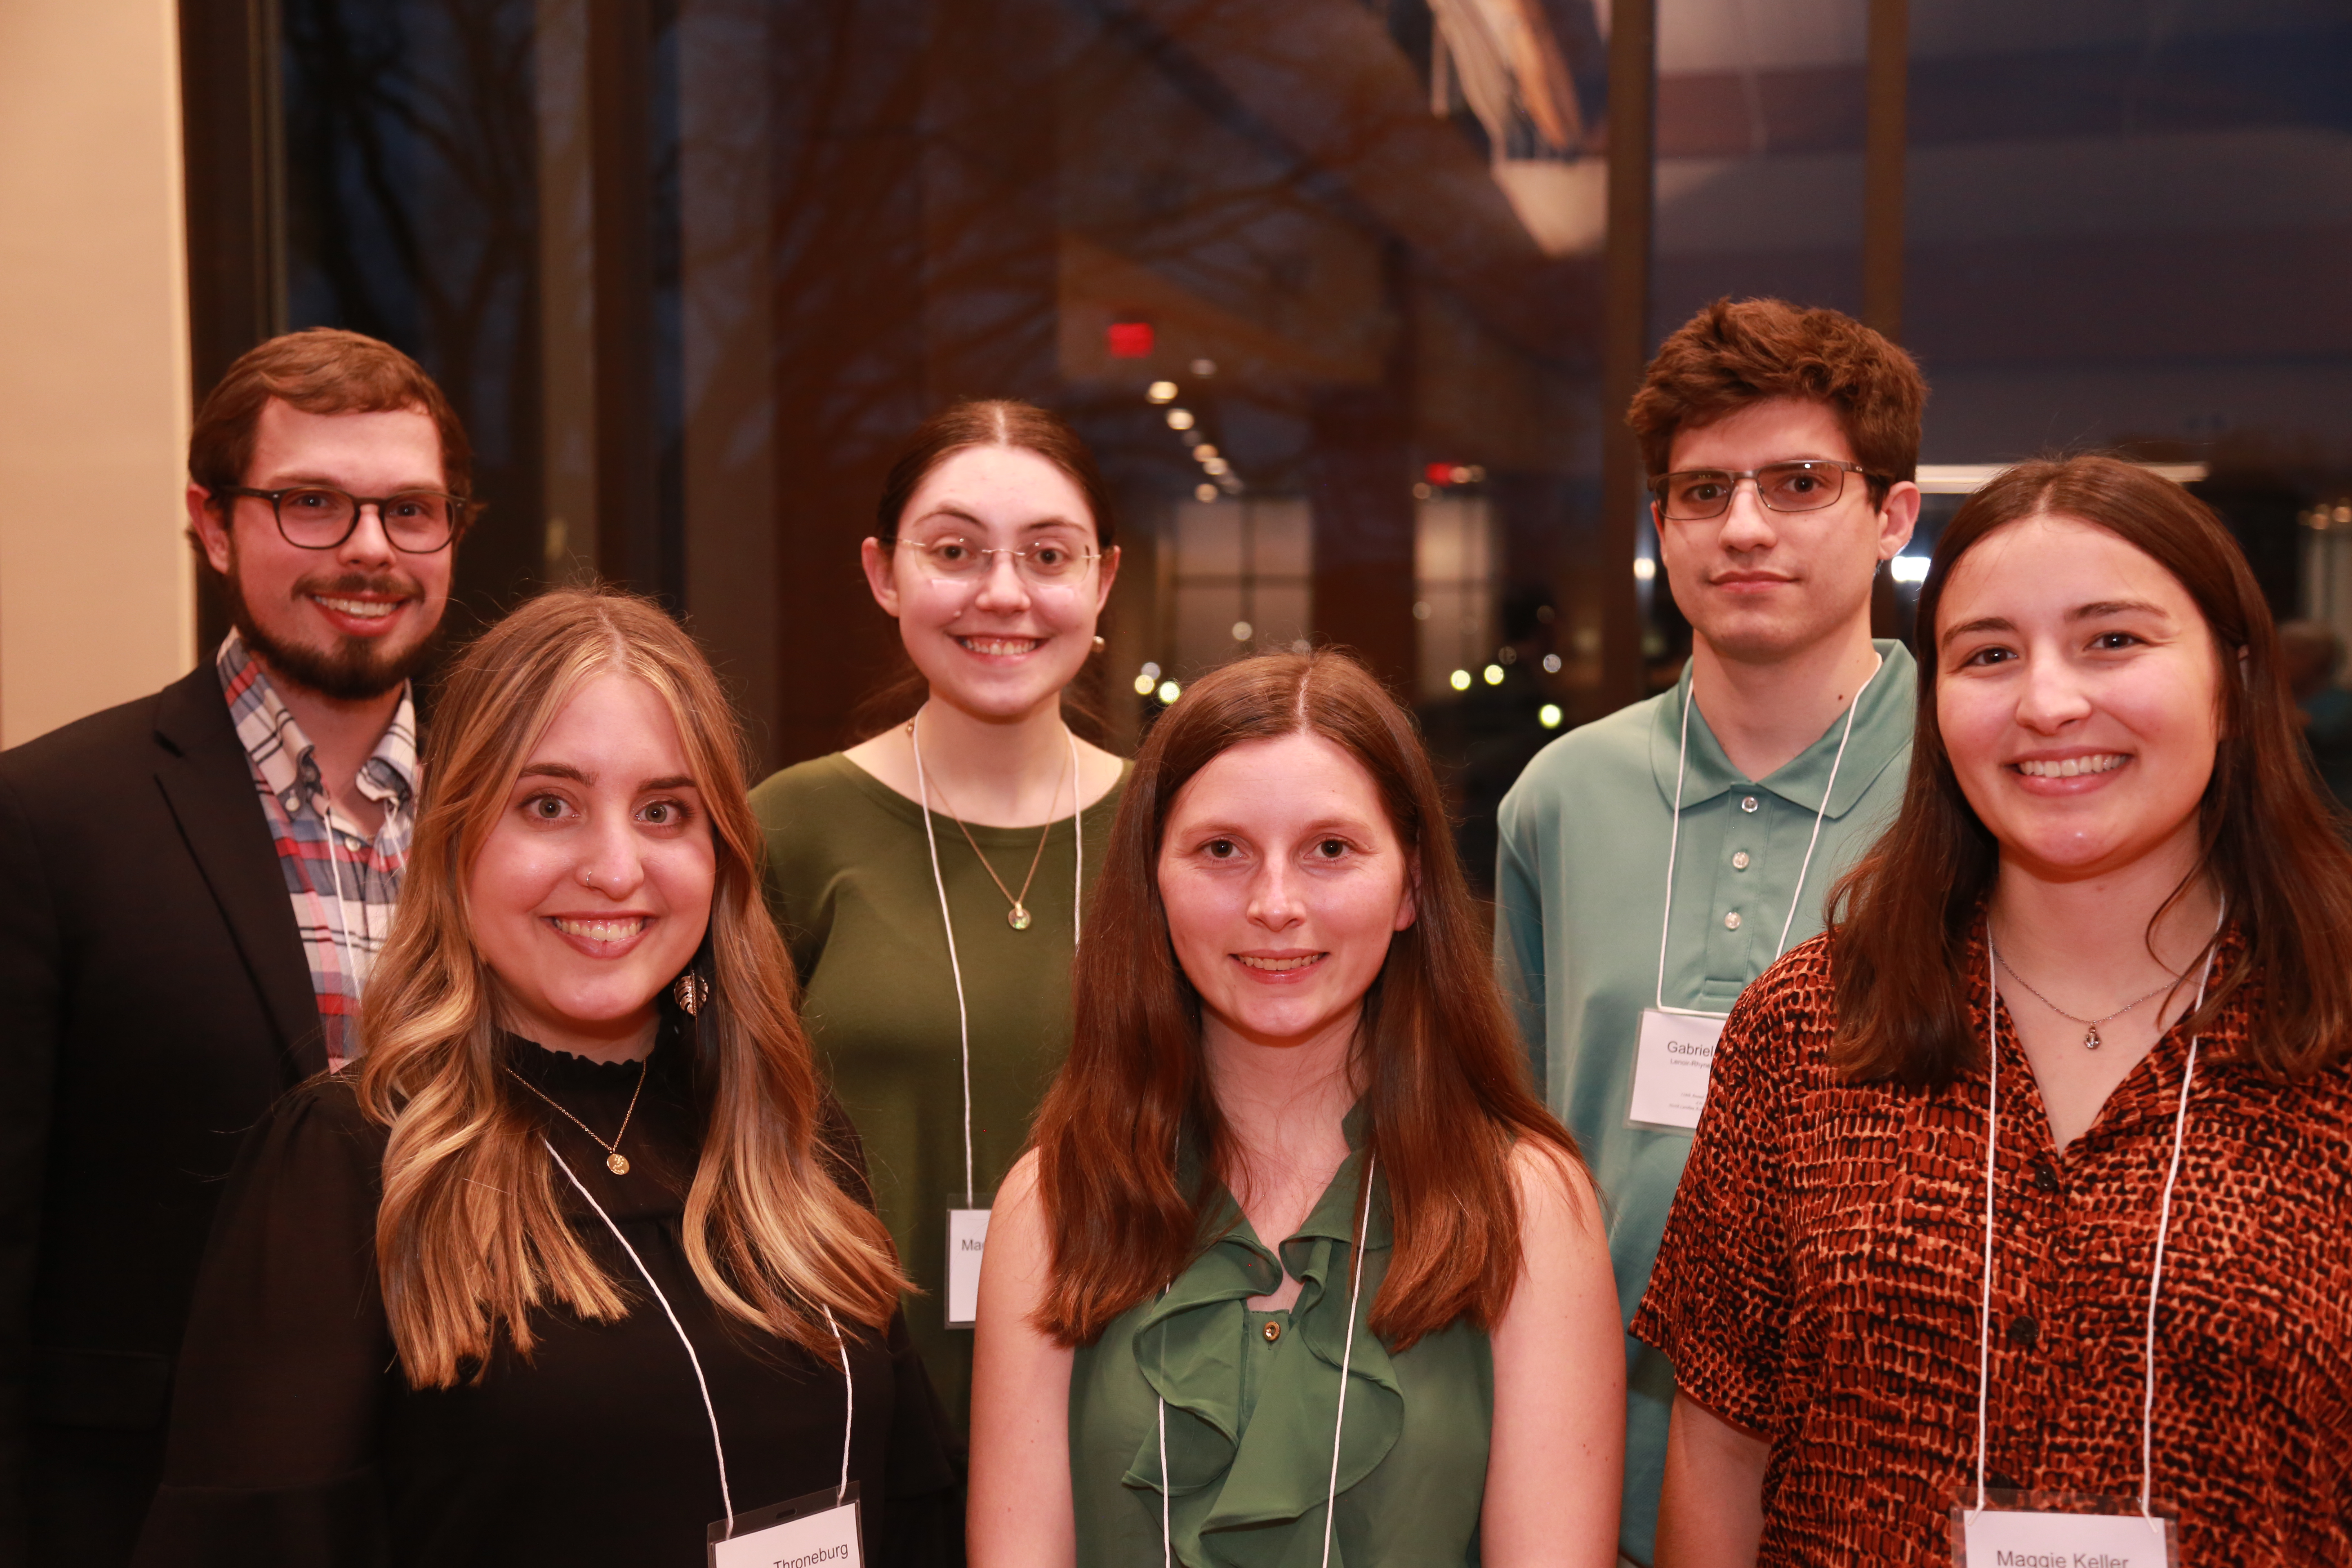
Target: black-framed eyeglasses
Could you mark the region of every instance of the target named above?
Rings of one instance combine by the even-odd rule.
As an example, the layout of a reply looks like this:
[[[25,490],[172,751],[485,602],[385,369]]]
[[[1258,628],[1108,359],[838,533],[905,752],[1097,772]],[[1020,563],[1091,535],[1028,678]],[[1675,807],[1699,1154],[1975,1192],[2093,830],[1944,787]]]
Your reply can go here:
[[[1068,584],[1079,579],[1100,554],[1066,542],[1048,539],[1024,549],[984,548],[957,535],[926,542],[900,538],[896,544],[917,551],[921,569],[933,580],[959,584],[977,583],[988,574],[992,556],[1009,555],[1022,576],[1034,585]]]
[[[1780,512],[1802,512],[1828,508],[1841,499],[1846,473],[1859,474],[1874,483],[1892,483],[1853,463],[1824,459],[1803,459],[1768,464],[1755,470],[1694,469],[1655,475],[1650,486],[1667,521],[1702,521],[1719,517],[1727,510],[1740,480],[1753,481],[1762,505]]]
[[[289,542],[304,549],[328,550],[339,547],[355,531],[362,509],[374,505],[389,543],[404,553],[433,553],[447,547],[462,530],[476,503],[467,499],[433,490],[407,490],[383,497],[357,497],[330,486],[299,486],[272,490],[225,486],[214,492],[222,496],[264,500],[270,502],[279,532]]]

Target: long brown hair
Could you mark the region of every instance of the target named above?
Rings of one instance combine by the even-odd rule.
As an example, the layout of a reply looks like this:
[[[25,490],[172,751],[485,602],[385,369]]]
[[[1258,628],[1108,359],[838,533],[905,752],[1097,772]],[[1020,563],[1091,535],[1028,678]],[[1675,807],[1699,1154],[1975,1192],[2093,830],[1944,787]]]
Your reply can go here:
[[[1835,889],[1831,938],[1839,1025],[1832,1059],[1847,1077],[1938,1086],[1982,1058],[1982,1041],[1967,1021],[1962,952],[1999,869],[1999,846],[1966,801],[1939,731],[1937,700],[1938,602],[1959,559],[1998,529],[2036,515],[2060,516],[2106,530],[2162,564],[2191,596],[2214,640],[2221,710],[2215,767],[2200,805],[2200,858],[2166,907],[2210,877],[2247,940],[2242,954],[2211,987],[2199,1018],[2210,1018],[2242,988],[2259,981],[2266,1005],[2250,1047],[2253,1057],[2271,1071],[2297,1078],[2352,1056],[2352,860],[2305,766],[2271,616],[2241,550],[2210,510],[2179,486],[2117,459],[2089,456],[2019,464],[1966,501],[1941,536],[1918,600],[1917,716],[1911,767],[1900,811],[1886,834]]]
[[[925,480],[954,454],[978,446],[1026,449],[1057,468],[1079,491],[1087,505],[1099,551],[1108,552],[1115,546],[1116,519],[1111,493],[1086,441],[1063,416],[1034,404],[1012,399],[963,399],[951,404],[918,426],[891,465],[877,500],[875,539],[887,551],[895,546],[908,505]],[[862,742],[907,721],[928,694],[925,679],[900,647],[883,679],[856,705],[850,722],[851,740]],[[1066,722],[1092,743],[1108,744],[1111,728],[1095,691],[1097,667],[1088,666],[1063,689],[1062,707]]]
[[[760,898],[761,833],[747,804],[742,740],[714,673],[694,641],[648,601],[608,591],[559,588],[528,603],[480,637],[456,663],[437,705],[422,763],[422,795],[398,914],[362,1006],[358,1097],[367,1115],[390,1128],[375,1246],[391,1330],[411,1385],[440,1388],[483,1369],[501,1332],[520,1354],[531,1352],[530,1310],[552,1302],[593,1321],[624,1318],[629,1306],[564,1218],[529,1097],[502,1068],[495,979],[472,939],[467,889],[471,866],[539,738],[586,680],[616,672],[646,682],[669,710],[711,826],[717,870],[705,948],[712,996],[691,1028],[695,1088],[706,1127],[682,1226],[688,1262],[711,1300],[732,1317],[829,1356],[833,1342],[823,1311],[883,1330],[904,1282],[880,1219],[841,1190],[820,1147],[821,1088],[798,1016],[791,963]]]
[[[1367,996],[1355,1048],[1365,1083],[1366,1137],[1390,1195],[1395,1248],[1370,1321],[1398,1350],[1462,1318],[1490,1329],[1507,1309],[1520,1265],[1518,1207],[1507,1163],[1520,1139],[1576,1161],[1574,1142],[1531,1092],[1523,1049],[1494,981],[1481,923],[1455,858],[1437,783],[1408,715],[1364,668],[1341,652],[1323,651],[1240,659],[1200,679],[1155,725],[1125,791],[1076,973],[1074,1045],[1040,1111],[1034,1139],[1052,1242],[1052,1278],[1037,1322],[1063,1344],[1085,1343],[1189,1265],[1203,1246],[1222,1173],[1234,1170],[1239,1152],[1217,1105],[1201,1047],[1200,1000],[1175,961],[1156,871],[1166,821],[1182,786],[1223,751],[1247,742],[1304,732],[1329,740],[1364,765],[1417,872],[1415,922],[1392,937],[1384,966]],[[1175,1154],[1181,1140],[1204,1155],[1196,1189],[1184,1192]]]

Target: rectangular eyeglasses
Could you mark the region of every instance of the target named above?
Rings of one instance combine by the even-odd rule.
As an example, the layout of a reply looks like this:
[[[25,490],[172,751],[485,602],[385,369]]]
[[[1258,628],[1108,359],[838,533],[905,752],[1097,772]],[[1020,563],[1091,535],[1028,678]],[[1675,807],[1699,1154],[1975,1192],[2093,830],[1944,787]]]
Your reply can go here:
[[[1024,549],[985,548],[956,535],[930,541],[898,540],[896,544],[917,552],[919,567],[933,581],[957,584],[977,584],[988,575],[992,556],[1008,555],[1024,579],[1034,586],[1067,585],[1080,579],[1100,554],[1063,541],[1046,540]]]
[[[308,550],[330,550],[341,546],[355,531],[362,509],[374,505],[389,543],[404,553],[434,553],[446,547],[462,529],[473,503],[467,499],[433,490],[407,490],[383,497],[357,497],[329,486],[299,486],[273,490],[222,486],[215,494],[267,500],[271,504],[279,532],[290,543]]]
[[[1840,500],[1846,473],[1860,474],[1872,482],[1888,483],[1853,463],[1824,459],[1802,459],[1769,464],[1754,470],[1700,469],[1675,471],[1655,476],[1650,483],[1664,518],[1670,521],[1704,521],[1725,514],[1741,480],[1753,481],[1761,504],[1779,512],[1800,512],[1825,509]]]

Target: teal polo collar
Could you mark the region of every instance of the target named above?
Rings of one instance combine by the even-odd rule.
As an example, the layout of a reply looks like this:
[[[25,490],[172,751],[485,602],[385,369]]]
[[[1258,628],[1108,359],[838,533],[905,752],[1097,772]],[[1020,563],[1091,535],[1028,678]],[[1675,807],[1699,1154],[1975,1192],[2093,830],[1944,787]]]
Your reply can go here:
[[[1911,742],[1916,713],[1916,666],[1907,649],[1898,641],[1878,638],[1873,642],[1884,663],[1862,692],[1843,763],[1837,768],[1836,792],[1824,815],[1841,819]],[[1843,711],[1814,743],[1765,780],[1749,781],[1734,767],[1709,728],[1703,709],[1691,712],[1687,763],[1680,795],[1685,809],[1738,787],[1760,788],[1803,810],[1818,813],[1845,727]],[[1690,701],[1692,666],[1687,662],[1673,695],[1656,705],[1649,746],[1654,776],[1663,802],[1671,810],[1675,799],[1683,705]]]

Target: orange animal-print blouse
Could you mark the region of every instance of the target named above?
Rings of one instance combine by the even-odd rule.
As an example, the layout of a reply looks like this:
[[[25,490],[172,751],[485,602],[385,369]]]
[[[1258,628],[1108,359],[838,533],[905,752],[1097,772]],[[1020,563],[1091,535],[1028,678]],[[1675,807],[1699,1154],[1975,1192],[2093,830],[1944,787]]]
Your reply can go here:
[[[1824,937],[1794,950],[1747,990],[1724,1031],[1705,1111],[1633,1333],[1671,1357],[1682,1394],[1770,1445],[1761,1564],[1950,1563],[1951,1507],[1974,1499],[1988,1082],[1980,1067],[1937,1091],[1837,1080],[1826,1062],[1833,1028],[1830,952]],[[2242,993],[2201,1037],[2157,1315],[2152,1489],[2178,1506],[2182,1563],[2352,1564],[2352,1068],[2294,1083],[2270,1078],[2240,1049],[2261,1001],[2258,985]],[[1999,1015],[2000,1105],[1987,1468],[1990,1486],[2137,1498],[2140,1484],[2146,1316],[2158,1215],[2189,1041],[2178,1027],[2165,1036],[2062,1156],[2005,1008]],[[1971,1017],[1980,1032],[1991,1000],[1980,938],[1969,951]],[[2232,931],[2216,972],[2239,950]]]

